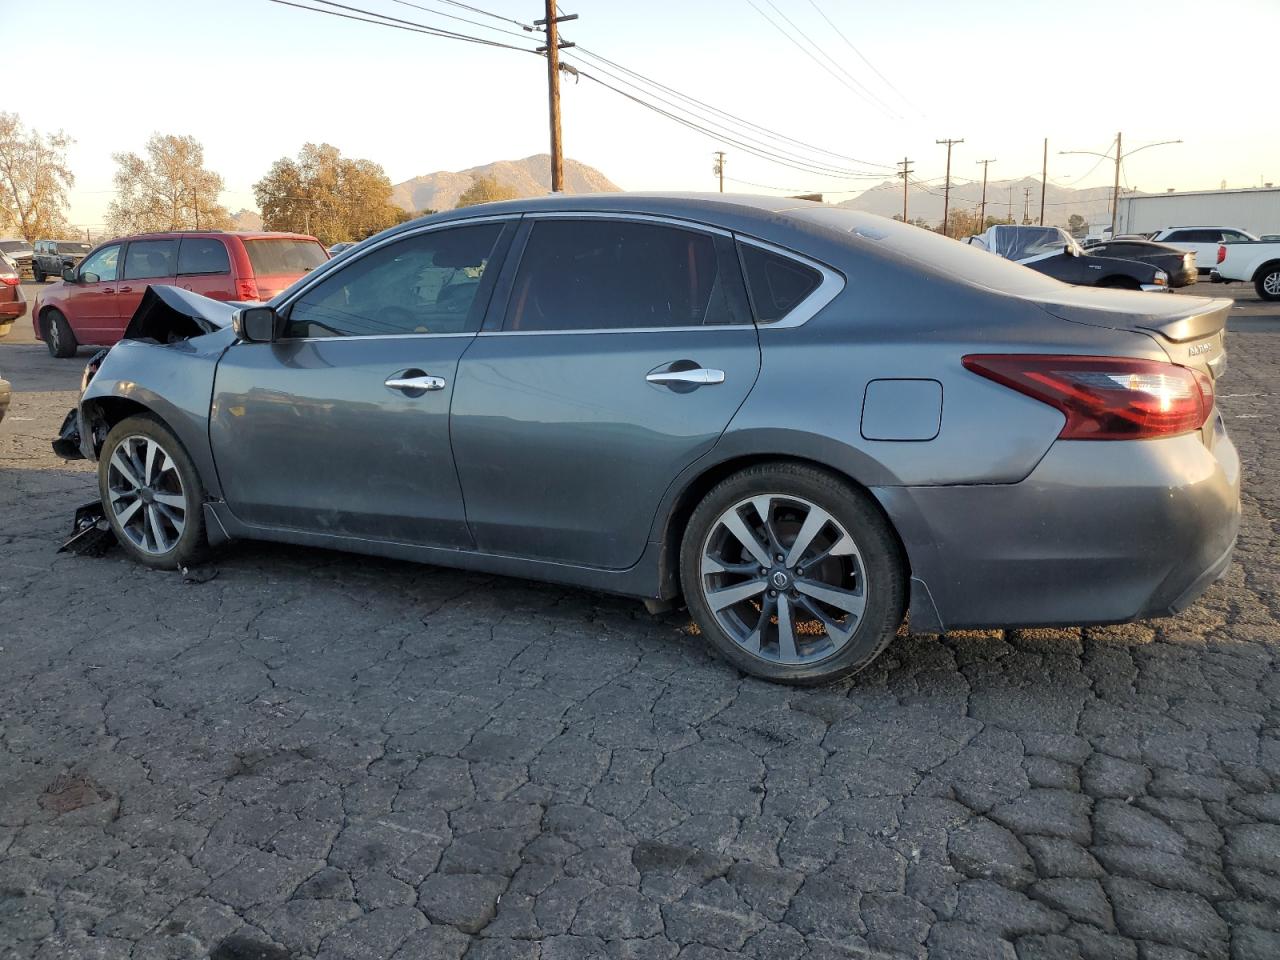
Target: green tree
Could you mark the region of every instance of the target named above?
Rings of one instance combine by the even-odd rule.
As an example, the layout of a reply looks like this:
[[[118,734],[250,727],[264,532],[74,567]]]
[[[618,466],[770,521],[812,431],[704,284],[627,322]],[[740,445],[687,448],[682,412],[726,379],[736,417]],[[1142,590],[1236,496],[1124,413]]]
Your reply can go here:
[[[223,189],[222,176],[204,168],[203,146],[193,137],[156,133],[147,141],[145,157],[131,152],[112,155],[118,167],[114,179],[116,194],[107,211],[107,226],[117,234],[169,230],[200,229],[228,229],[233,225],[230,213],[217,201]]]
[[[18,114],[0,112],[0,229],[15,229],[28,241],[70,235],[72,231],[67,221],[67,190],[74,185],[74,176],[67,165],[66,150],[73,141],[62,132],[46,135],[25,128]]]
[[[369,160],[343,157],[333,145],[306,143],[295,159],[286,157],[276,161],[265,176],[253,186],[266,229],[309,233],[326,245],[342,241],[363,239],[410,218],[410,214],[391,202],[392,186],[382,167]]]
[[[1079,214],[1071,214],[1068,219],[1068,231],[1075,237],[1083,237],[1087,232],[1087,223],[1084,217]]]
[[[457,203],[457,209],[483,203],[514,199],[518,196],[513,189],[501,183],[491,176],[481,176],[474,179],[472,183],[461,195]]]

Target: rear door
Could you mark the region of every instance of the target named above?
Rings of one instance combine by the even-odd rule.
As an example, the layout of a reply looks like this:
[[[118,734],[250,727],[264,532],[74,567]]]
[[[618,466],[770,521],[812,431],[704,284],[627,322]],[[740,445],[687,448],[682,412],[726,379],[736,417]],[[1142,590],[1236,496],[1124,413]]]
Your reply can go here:
[[[181,237],[178,249],[176,285],[215,300],[227,301],[236,299],[236,290],[227,248],[222,239],[209,236]]]
[[[316,267],[324,263],[328,258],[327,251],[317,240],[305,238],[277,237],[246,238],[243,242],[260,301],[271,299]]]
[[[117,292],[117,300],[119,329],[117,336],[121,335],[138,306],[147,287],[153,285],[174,285],[176,281],[177,258],[179,242],[177,238],[131,240],[125,249],[123,270]]]
[[[610,569],[635,565],[643,553],[660,498],[678,473],[712,448],[755,383],[760,364],[759,346],[731,236],[708,228],[641,217],[568,215],[526,217],[485,328],[459,364],[451,421],[454,453],[465,497],[468,524],[479,550]]]

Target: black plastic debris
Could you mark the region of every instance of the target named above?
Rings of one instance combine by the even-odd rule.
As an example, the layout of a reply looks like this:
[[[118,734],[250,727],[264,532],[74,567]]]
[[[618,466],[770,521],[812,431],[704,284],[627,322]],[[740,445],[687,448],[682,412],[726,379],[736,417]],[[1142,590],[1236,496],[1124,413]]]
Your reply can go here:
[[[83,459],[83,454],[81,448],[78,415],[78,408],[73,408],[67,413],[59,430],[58,437],[52,441],[52,448],[55,454],[61,458],[67,460]]]
[[[105,517],[103,506],[100,501],[93,501],[77,508],[73,522],[73,535],[60,546],[58,552],[70,552],[80,556],[100,557],[116,544],[116,539]]]
[[[179,569],[181,573],[184,584],[199,584],[209,582],[217,577],[219,571],[215,568],[211,567],[191,569],[185,566],[180,566]]]

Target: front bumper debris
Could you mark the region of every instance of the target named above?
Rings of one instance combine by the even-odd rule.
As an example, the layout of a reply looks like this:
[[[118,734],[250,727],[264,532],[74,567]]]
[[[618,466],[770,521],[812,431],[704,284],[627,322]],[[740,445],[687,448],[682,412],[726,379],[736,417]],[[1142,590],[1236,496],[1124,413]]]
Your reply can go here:
[[[54,453],[64,460],[76,460],[85,459],[81,443],[80,414],[79,407],[71,409],[64,418],[57,438],[52,441],[51,445]]]
[[[117,542],[106,518],[103,506],[100,501],[93,501],[78,507],[74,515],[72,536],[59,547],[58,552],[70,552],[81,556],[100,557]]]

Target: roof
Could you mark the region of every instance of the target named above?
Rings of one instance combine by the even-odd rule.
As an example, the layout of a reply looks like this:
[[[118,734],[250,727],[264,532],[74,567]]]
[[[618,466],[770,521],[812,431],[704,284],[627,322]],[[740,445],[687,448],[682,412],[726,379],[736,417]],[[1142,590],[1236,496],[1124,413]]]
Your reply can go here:
[[[113,242],[141,239],[162,239],[185,236],[208,237],[224,237],[231,236],[246,239],[288,238],[315,241],[314,237],[304,234],[281,231],[233,231],[211,230],[172,230],[170,231],[156,231],[128,234],[113,238]]]

